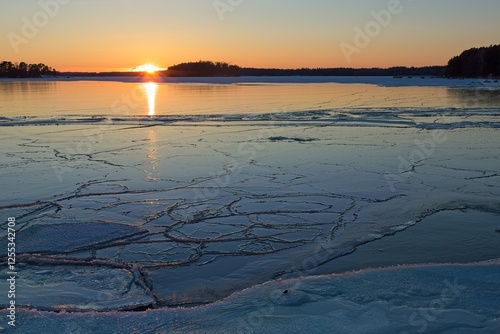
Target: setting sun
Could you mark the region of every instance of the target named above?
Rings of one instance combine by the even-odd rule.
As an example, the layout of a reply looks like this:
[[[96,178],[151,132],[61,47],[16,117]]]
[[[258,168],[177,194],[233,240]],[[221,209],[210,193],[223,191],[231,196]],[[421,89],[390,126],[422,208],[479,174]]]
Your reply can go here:
[[[131,71],[137,72],[141,72],[154,73],[158,71],[163,70],[163,68],[158,67],[155,65],[150,63],[146,63],[148,64],[144,64],[136,67]]]

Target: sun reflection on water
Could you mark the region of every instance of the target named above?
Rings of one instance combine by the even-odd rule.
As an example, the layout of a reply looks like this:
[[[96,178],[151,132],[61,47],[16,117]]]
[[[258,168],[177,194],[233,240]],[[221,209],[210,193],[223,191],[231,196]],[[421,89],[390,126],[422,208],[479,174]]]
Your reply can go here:
[[[158,87],[158,84],[153,82],[147,82],[149,83],[144,83],[143,86],[146,92],[148,103],[148,115],[150,116],[154,116],[155,114],[155,105],[156,95]]]
[[[149,144],[146,152],[148,161],[147,165],[144,170],[146,177],[148,181],[157,181],[160,177],[159,163],[158,152],[158,140],[156,130],[150,128],[147,133]]]

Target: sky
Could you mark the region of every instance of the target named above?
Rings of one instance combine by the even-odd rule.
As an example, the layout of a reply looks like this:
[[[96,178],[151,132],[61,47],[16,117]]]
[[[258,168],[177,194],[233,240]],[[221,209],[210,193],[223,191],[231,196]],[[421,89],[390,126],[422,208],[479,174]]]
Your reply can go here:
[[[222,61],[246,67],[284,68],[319,67],[377,67],[446,65],[449,59],[466,49],[500,43],[500,0],[252,0],[0,0],[0,59],[14,62],[43,63],[62,71],[94,71],[127,70],[145,63],[152,63],[162,68],[183,62],[203,60]]]

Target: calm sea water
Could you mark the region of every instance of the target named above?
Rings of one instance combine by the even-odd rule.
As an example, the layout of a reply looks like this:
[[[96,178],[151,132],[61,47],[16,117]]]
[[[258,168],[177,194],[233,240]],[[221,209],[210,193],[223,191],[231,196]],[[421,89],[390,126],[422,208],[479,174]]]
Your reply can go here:
[[[194,83],[133,83],[97,81],[0,81],[0,115],[8,118],[21,116],[38,117],[81,116],[133,116],[188,115],[264,113],[291,111],[301,111],[343,109],[426,108],[500,107],[500,90],[486,90],[440,87],[384,87],[366,84],[315,83],[248,83],[226,84]]]

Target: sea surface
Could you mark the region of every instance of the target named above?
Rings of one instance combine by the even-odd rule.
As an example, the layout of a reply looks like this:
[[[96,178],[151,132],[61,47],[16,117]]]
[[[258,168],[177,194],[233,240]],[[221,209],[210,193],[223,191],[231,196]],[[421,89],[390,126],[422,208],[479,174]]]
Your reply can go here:
[[[319,78],[311,77],[284,77],[281,83],[279,78],[264,78],[233,79],[229,78],[199,78],[198,83],[195,78],[185,82],[182,78],[178,78],[178,82],[155,82],[151,81],[137,82],[127,82],[113,81],[112,77],[104,81],[25,80],[9,81],[5,79],[0,81],[0,115],[9,118],[24,117],[37,119],[79,117],[85,118],[98,116],[111,117],[165,116],[178,115],[213,115],[258,114],[289,111],[310,111],[340,109],[372,109],[381,110],[393,108],[403,109],[428,108],[446,109],[470,107],[489,108],[499,106],[498,91],[500,84],[487,80],[475,80],[465,81],[424,78],[399,79],[372,77],[353,78],[333,77],[322,78],[327,82],[316,82]],[[376,85],[377,80],[385,86]]]
[[[291,333],[307,331],[320,334],[333,328],[340,333],[493,333],[500,330],[498,300],[500,276],[500,85],[493,80],[450,80],[431,78],[210,78],[123,82],[113,78],[94,80],[0,80],[0,177],[3,187],[0,199],[0,257],[7,261],[7,217],[16,218],[16,303],[20,333],[111,333],[126,330],[133,333]],[[7,309],[8,273],[2,269],[0,288],[2,310]]]

